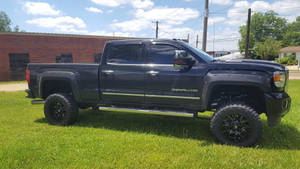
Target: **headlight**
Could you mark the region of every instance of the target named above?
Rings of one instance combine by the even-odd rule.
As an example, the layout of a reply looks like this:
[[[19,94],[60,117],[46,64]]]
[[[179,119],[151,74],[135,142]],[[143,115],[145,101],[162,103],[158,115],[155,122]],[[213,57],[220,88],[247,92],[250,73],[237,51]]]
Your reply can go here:
[[[279,88],[283,88],[285,85],[286,78],[285,76],[285,72],[280,71],[276,71],[275,73],[274,71],[273,78],[275,86]]]

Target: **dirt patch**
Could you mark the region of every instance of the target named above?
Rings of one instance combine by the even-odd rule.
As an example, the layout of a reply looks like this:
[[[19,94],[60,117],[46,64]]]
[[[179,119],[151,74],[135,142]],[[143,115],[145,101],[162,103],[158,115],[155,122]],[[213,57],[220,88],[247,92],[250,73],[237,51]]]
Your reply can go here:
[[[20,83],[16,84],[0,84],[0,91],[5,91],[9,92],[18,91],[23,91],[28,88],[28,87],[27,83]]]

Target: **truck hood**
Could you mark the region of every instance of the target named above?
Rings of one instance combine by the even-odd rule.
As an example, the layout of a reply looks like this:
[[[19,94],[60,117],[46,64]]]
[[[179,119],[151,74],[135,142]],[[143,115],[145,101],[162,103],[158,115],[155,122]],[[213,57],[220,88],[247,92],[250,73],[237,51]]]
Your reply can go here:
[[[263,71],[265,72],[284,71],[287,69],[284,66],[274,62],[261,60],[242,59],[238,59],[240,60],[219,60],[212,62],[213,67],[217,68],[218,69],[227,69],[236,70],[234,69],[243,70]]]

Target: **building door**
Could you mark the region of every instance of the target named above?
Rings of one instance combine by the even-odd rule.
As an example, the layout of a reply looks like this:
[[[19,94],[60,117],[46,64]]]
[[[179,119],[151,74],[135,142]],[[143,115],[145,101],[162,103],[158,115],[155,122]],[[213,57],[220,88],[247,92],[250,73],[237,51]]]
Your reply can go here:
[[[27,65],[29,62],[29,55],[28,53],[24,53],[22,54],[9,54],[10,68],[10,80],[25,80],[26,78],[26,69]]]

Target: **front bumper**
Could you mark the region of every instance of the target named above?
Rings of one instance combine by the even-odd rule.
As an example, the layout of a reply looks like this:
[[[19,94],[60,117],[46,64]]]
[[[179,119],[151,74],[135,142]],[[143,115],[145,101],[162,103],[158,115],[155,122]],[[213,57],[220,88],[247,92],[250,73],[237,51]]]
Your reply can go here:
[[[267,112],[266,112],[268,119],[268,125],[270,126],[274,126],[280,123],[282,117],[288,113],[290,109],[291,103],[291,99],[287,93],[283,92],[279,92],[277,93],[265,93],[265,100]]]

